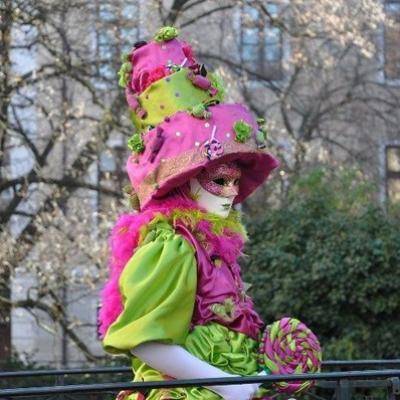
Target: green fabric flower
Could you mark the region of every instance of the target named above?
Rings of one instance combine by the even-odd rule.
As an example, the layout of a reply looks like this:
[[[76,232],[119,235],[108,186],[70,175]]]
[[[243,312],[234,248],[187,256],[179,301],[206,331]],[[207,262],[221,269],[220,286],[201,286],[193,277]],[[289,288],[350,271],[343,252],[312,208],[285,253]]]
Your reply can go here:
[[[264,118],[258,118],[257,121],[259,128],[264,134],[264,138],[267,139],[268,137],[268,128],[267,123]]]
[[[128,141],[128,148],[132,151],[137,153],[141,153],[144,151],[145,147],[141,136],[139,133],[134,133]]]
[[[129,75],[132,70],[132,65],[128,59],[128,55],[126,54],[121,57],[121,58],[123,62],[118,72],[119,80],[119,86],[124,88],[127,86],[129,79]]]
[[[258,118],[257,120],[258,126],[258,130],[256,134],[256,141],[258,148],[262,148],[266,147],[266,141],[268,137],[268,130],[265,119],[263,118]]]
[[[213,87],[215,87],[218,91],[217,95],[213,99],[220,101],[218,102],[223,102],[225,95],[225,89],[223,81],[221,77],[215,73],[211,73],[207,75],[207,78],[209,78],[211,82]]]
[[[172,72],[176,72],[180,71],[182,67],[179,65],[175,64],[171,64],[169,65],[168,66],[169,70]]]
[[[207,119],[211,116],[211,114],[207,109],[207,107],[203,104],[201,103],[196,105],[191,108],[191,113],[194,117],[198,118],[202,118]]]
[[[256,134],[256,143],[258,148],[261,149],[266,147],[265,135],[263,131],[262,130],[258,130]]]
[[[179,32],[177,28],[169,26],[165,26],[165,27],[160,28],[156,35],[154,36],[154,40],[159,43],[172,40],[173,39],[178,36]]]
[[[256,138],[257,142],[261,142],[265,140],[266,139],[265,132],[263,130],[259,129],[256,134]]]
[[[235,313],[235,306],[233,301],[232,298],[226,298],[222,304],[221,303],[217,303],[213,304],[210,306],[210,310],[225,321],[231,321],[234,319]]]
[[[242,120],[239,121],[235,123],[233,128],[236,134],[236,141],[241,143],[245,143],[250,137],[251,136],[252,128],[249,124]]]

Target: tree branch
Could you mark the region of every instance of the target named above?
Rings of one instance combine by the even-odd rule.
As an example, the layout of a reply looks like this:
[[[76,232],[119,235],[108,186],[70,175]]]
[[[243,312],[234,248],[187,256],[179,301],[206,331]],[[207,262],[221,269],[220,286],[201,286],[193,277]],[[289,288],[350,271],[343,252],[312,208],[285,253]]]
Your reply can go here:
[[[49,291],[50,296],[54,301],[53,305],[48,304],[43,301],[31,299],[30,298],[14,301],[0,295],[0,302],[12,308],[22,308],[28,310],[40,310],[47,314],[51,319],[53,321],[59,324],[63,329],[66,334],[84,355],[88,361],[98,361],[105,357],[103,357],[94,355],[79,336],[70,328],[71,323],[68,319],[64,308],[53,291]]]
[[[99,192],[117,198],[123,198],[121,193],[113,190],[101,185],[97,184],[93,184],[86,182],[77,180],[75,177],[68,175],[64,175],[61,179],[44,177],[36,175],[30,178],[29,176],[16,178],[2,183],[0,183],[0,192],[1,192],[11,187],[15,188],[20,185],[28,185],[34,183],[43,183],[71,189],[75,189],[82,188],[91,190]]]
[[[217,12],[230,9],[234,7],[234,5],[228,5],[226,6],[222,6],[212,9],[189,20],[181,24],[181,28],[182,27],[188,26],[204,18]]]

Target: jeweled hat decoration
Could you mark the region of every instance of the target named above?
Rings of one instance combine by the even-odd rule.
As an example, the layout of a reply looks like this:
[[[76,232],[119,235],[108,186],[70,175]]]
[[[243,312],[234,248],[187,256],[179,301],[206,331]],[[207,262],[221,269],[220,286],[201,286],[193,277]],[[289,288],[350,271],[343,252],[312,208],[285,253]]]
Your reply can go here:
[[[271,170],[277,167],[278,163],[274,157],[265,151],[266,143],[266,130],[264,122],[257,122],[244,105],[223,103],[224,89],[220,79],[214,74],[210,73],[204,65],[198,63],[189,44],[178,39],[178,30],[172,27],[164,27],[159,30],[153,41],[136,43],[130,54],[125,56],[120,72],[120,85],[124,87],[132,121],[135,127],[135,132],[129,140],[128,145],[132,152],[127,163],[127,169],[133,190],[137,194],[141,209],[153,198],[158,198],[166,194],[172,189],[183,184],[200,172],[203,168],[213,163],[236,161],[242,169],[242,176],[238,195],[234,202],[241,202],[260,185],[265,181]]]

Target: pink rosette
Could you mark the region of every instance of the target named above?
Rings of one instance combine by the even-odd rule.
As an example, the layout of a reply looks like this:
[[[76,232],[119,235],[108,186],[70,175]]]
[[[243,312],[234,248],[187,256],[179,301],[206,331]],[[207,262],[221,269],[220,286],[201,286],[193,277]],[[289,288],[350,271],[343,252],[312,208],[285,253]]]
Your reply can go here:
[[[311,330],[303,323],[296,319],[285,317],[266,327],[261,341],[259,359],[260,365],[269,373],[276,375],[298,374],[305,373],[315,373],[320,372],[321,364],[321,348],[318,340]],[[314,381],[293,381],[275,383],[274,388],[281,392],[293,394],[299,394],[313,387]]]
[[[167,67],[160,65],[151,70],[150,69],[143,71],[143,73],[137,76],[136,79],[131,78],[130,84],[132,91],[139,94],[146,90],[151,84],[171,74],[171,71],[168,70]]]

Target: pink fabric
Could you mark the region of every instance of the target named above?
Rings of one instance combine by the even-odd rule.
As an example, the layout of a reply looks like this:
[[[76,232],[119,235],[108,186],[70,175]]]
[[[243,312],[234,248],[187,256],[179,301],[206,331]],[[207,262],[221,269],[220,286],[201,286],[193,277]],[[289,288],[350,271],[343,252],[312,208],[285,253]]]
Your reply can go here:
[[[218,236],[212,234],[206,220],[199,227],[199,231],[207,237],[206,242],[212,245],[205,250],[186,227],[181,224],[177,225],[177,232],[183,236],[195,247],[198,270],[198,285],[192,322],[192,326],[205,325],[211,321],[215,321],[235,331],[240,332],[257,340],[263,323],[258,314],[254,309],[254,305],[250,297],[245,294],[237,258],[241,253],[243,242],[239,236],[226,230],[224,235]],[[221,304],[228,298],[232,300],[234,307],[233,315],[227,319],[213,312],[212,305]],[[212,260],[219,260],[222,265],[216,266]]]
[[[240,183],[239,194],[235,199],[235,203],[240,203],[265,181],[271,171],[278,166],[278,161],[271,155],[262,151],[244,150],[231,154],[223,155],[223,148],[234,142],[235,134],[233,127],[236,122],[241,120],[252,126],[252,140],[255,140],[257,129],[257,123],[247,108],[239,104],[220,104],[210,107],[211,118],[207,120],[195,118],[186,112],[179,112],[150,131],[144,137],[145,150],[142,154],[129,157],[127,164],[127,171],[133,188],[138,192],[146,177],[162,165],[162,160],[168,160],[183,155],[191,150],[196,152],[204,152],[203,144],[211,140],[214,132],[214,137],[221,145],[222,152],[214,162],[228,162],[236,159],[242,170],[242,178]],[[180,171],[158,182],[158,188],[146,198],[140,198],[142,206],[149,202],[153,195],[161,196],[166,194],[173,188],[180,186],[194,176],[204,167],[213,163],[204,155],[200,160],[196,157],[193,161],[187,160],[188,164]],[[157,137],[157,131],[162,131],[164,143],[155,156],[153,153],[153,143]]]
[[[136,80],[131,80],[131,88],[134,93],[140,93],[142,92],[153,83],[163,78],[171,73],[165,66],[159,66],[152,70],[145,70]]]
[[[151,42],[133,51],[131,58],[133,68],[130,81],[130,87],[135,93],[139,94],[145,90],[151,83],[167,75],[168,71],[166,67],[170,64],[174,64],[181,65],[187,59],[183,66],[188,67],[193,66],[196,64],[191,47],[185,42],[174,39],[163,43]]]
[[[182,41],[182,50],[186,58],[188,58],[188,64],[185,64],[185,66],[189,65],[193,65],[197,64],[192,47],[189,44],[189,43]]]
[[[196,296],[195,309],[192,322],[193,325],[203,325],[211,321],[216,321],[236,331],[241,332],[251,337],[256,338],[262,325],[262,321],[254,310],[252,300],[243,293],[243,283],[240,276],[240,268],[236,261],[241,252],[243,245],[243,241],[239,234],[231,232],[226,229],[223,235],[218,236],[212,233],[210,223],[204,220],[197,225],[196,232],[201,234],[206,240],[207,250],[202,247],[188,227],[180,223],[176,227],[176,231],[181,234],[195,247],[198,267],[198,291]],[[154,201],[147,209],[140,213],[122,215],[117,222],[112,231],[110,241],[111,255],[109,265],[109,278],[101,293],[102,304],[99,313],[99,335],[104,336],[108,328],[118,317],[123,308],[118,282],[123,269],[133,254],[138,243],[140,228],[151,221],[157,212],[168,215],[175,209],[188,209],[199,208],[193,201],[185,197],[185,190],[177,189],[174,195],[162,201]],[[235,305],[234,318],[230,321],[225,321],[211,311],[210,305],[217,303],[221,303],[230,296]],[[221,267],[216,267],[212,261],[216,256],[222,260]]]

